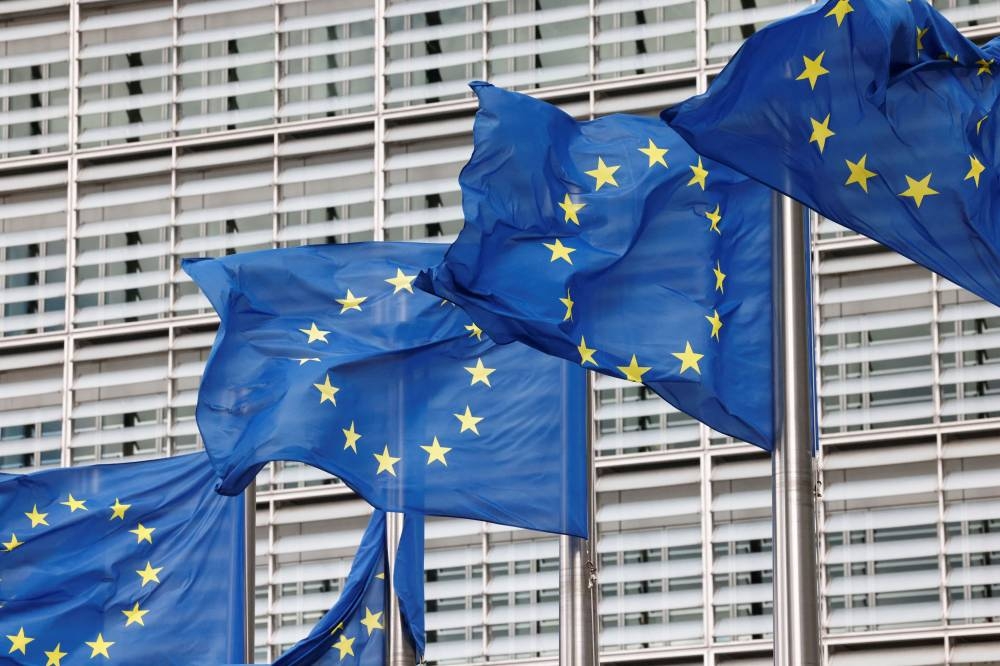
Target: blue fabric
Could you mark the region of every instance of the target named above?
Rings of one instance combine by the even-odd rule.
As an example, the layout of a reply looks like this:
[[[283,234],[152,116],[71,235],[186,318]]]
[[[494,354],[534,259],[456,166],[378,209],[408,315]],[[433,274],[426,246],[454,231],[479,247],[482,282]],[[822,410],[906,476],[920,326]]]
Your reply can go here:
[[[385,583],[386,543],[386,517],[383,511],[375,511],[365,532],[344,586],[336,603],[317,623],[306,637],[283,654],[274,662],[274,666],[383,666],[386,662],[386,633],[388,610],[387,588]]]
[[[243,627],[244,533],[243,500],[214,493],[214,473],[203,453],[159,460],[52,470],[0,479],[0,543],[0,594],[0,651],[4,663],[70,666],[99,663],[179,665],[243,662]],[[20,649],[22,629],[24,638],[32,638]]]
[[[424,521],[422,516],[406,514],[398,547],[392,584],[399,600],[403,622],[418,655],[425,654],[425,623],[424,619],[425,601],[424,576]]]
[[[335,474],[378,509],[469,518],[553,532],[586,535],[585,376],[579,368],[521,345],[498,346],[483,335],[462,310],[407,285],[420,271],[440,261],[445,248],[434,244],[364,243],[352,245],[316,246],[241,254],[218,259],[184,262],[184,267],[211,300],[222,321],[200,388],[196,419],[221,482],[221,492],[238,493],[266,460],[298,460]]]
[[[1000,200],[997,173],[997,77],[1000,39],[978,48],[923,0],[830,1],[770,26],[751,37],[706,93],[663,112],[663,118],[699,151],[792,196],[844,226],[868,236],[996,304],[1000,304],[1000,239],[997,222]],[[814,133],[814,121],[825,126]]]
[[[618,114],[582,123],[547,103],[478,82],[472,84],[481,104],[474,125],[475,150],[460,178],[466,224],[441,264],[417,283],[462,306],[497,342],[519,341],[614,377],[627,377],[624,367],[640,368],[630,373],[673,405],[715,429],[767,449],[772,448],[771,273],[770,192],[745,177],[695,154],[677,135],[655,119]],[[723,322],[716,339],[709,318]],[[726,275],[719,284],[714,270]]]

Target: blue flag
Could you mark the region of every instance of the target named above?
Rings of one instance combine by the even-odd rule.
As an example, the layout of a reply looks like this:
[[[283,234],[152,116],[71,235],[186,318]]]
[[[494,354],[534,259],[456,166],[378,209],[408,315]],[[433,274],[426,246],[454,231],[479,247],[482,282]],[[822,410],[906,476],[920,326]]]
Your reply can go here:
[[[386,517],[383,511],[375,511],[363,536],[362,541],[340,596],[335,604],[318,622],[307,637],[288,650],[274,662],[274,666],[385,666],[387,650],[386,629],[389,611],[388,594],[386,583]],[[423,572],[421,555],[419,571],[405,568],[397,557],[395,588],[401,576],[407,583],[419,582],[419,619],[413,618],[422,627],[416,654],[423,652]],[[400,549],[411,550],[418,545],[422,553],[422,535],[422,519],[408,516],[400,542]]]
[[[772,355],[770,193],[758,184],[693,152],[676,134],[657,120],[619,114],[581,123],[547,103],[481,83],[472,84],[481,104],[474,125],[475,151],[460,177],[466,224],[443,261],[420,285],[460,305],[499,343],[517,340],[608,375],[644,383],[673,405],[715,429],[769,450],[772,446]]]
[[[997,224],[1000,189],[995,169],[998,145],[996,62],[1000,47],[996,39],[981,49],[960,34],[946,19],[923,1],[831,0],[770,26],[751,37],[706,93],[665,111],[662,117],[699,151],[788,194],[840,224],[872,238],[988,300],[1000,305],[1000,235]]]
[[[463,311],[411,286],[420,271],[440,261],[445,248],[434,244],[364,243],[355,245],[315,246],[235,255],[215,260],[186,261],[184,266],[212,302],[222,321],[202,382],[196,414],[206,448],[222,481],[221,492],[237,493],[267,460],[297,460],[333,473],[378,509],[469,518],[553,532],[586,535],[586,383],[580,368],[519,345],[498,346]]]
[[[204,453],[152,461],[60,469],[0,478],[0,633],[4,663],[63,666],[103,663],[134,664],[223,664],[243,661],[244,520],[242,498],[223,497],[214,492],[214,474]]]

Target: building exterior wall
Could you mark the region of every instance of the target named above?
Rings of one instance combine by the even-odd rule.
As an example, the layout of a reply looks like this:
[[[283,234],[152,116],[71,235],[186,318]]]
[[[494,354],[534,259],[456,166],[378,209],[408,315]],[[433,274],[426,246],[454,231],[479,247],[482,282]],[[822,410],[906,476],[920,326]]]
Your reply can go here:
[[[702,90],[746,35],[808,4],[745,0],[165,0],[121,1],[6,0],[0,11],[0,471],[12,471],[179,454],[201,447],[194,419],[197,387],[217,324],[209,306],[179,267],[182,258],[324,242],[426,239],[448,243],[462,225],[457,174],[470,153],[473,102],[465,82],[478,78],[543,96],[581,119],[616,111],[647,114]],[[1000,448],[1000,310],[864,239],[817,218],[813,226],[813,285],[821,437],[820,560],[817,583],[823,590],[824,658],[828,664],[1000,664]],[[769,461],[757,450],[719,435],[670,408],[644,388],[601,376],[595,382],[597,548],[600,568],[600,641],[603,663],[746,666],[770,663],[771,587]],[[552,536],[461,520],[431,519],[427,529],[428,659],[434,663],[556,663],[558,541]],[[272,464],[258,479],[257,560],[257,658],[268,661],[306,632],[337,597],[367,518],[367,507],[334,479],[298,464]],[[976,37],[993,34],[1000,16],[996,4],[947,4],[949,16]]]

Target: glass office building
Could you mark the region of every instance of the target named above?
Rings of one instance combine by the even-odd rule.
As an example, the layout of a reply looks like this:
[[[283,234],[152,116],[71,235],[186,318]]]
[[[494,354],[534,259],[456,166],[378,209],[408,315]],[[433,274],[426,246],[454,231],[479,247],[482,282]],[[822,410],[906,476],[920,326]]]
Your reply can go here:
[[[0,8],[0,467],[7,472],[179,454],[201,447],[193,414],[198,386],[217,321],[180,266],[180,259],[314,243],[388,239],[449,241],[462,225],[457,174],[470,153],[473,111],[467,80],[486,79],[548,99],[581,119],[617,111],[650,114],[701,89],[753,31],[808,4],[753,0],[4,0]],[[812,278],[822,453],[818,504],[825,663],[832,666],[1000,664],[1000,313],[999,309],[829,221],[815,220]],[[709,431],[634,384],[601,376],[595,384],[597,550],[600,570],[600,644],[603,664],[747,666],[770,663],[771,584],[769,460],[757,450]],[[557,650],[558,549],[555,537],[462,520],[433,519],[427,528],[428,661],[437,664],[554,664]],[[369,511],[336,480],[299,465],[274,464],[258,478],[256,643],[258,661],[269,660],[300,637],[337,597]],[[946,14],[977,39],[1000,30],[998,4],[948,0]]]

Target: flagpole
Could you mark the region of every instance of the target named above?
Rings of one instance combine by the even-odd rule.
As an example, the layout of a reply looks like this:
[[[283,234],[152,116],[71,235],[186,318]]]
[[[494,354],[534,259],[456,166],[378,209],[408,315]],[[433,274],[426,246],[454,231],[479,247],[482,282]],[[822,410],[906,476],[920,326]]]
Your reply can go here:
[[[810,339],[808,290],[810,281],[806,268],[806,210],[801,204],[775,191],[773,197],[774,260],[775,370],[775,445],[772,457],[773,590],[774,598],[773,663],[777,666],[820,666],[819,608],[812,448],[814,434],[809,345]]]
[[[416,659],[414,650],[411,642],[405,635],[399,600],[394,590],[395,568],[400,539],[402,534],[404,517],[402,513],[392,512],[387,512],[386,528],[387,536],[387,585],[389,585],[388,632],[387,666],[414,666]]]
[[[587,516],[590,539],[566,536],[560,536],[559,666],[597,666],[597,637],[595,617],[596,601],[596,570],[592,548],[595,535],[593,504],[594,488],[592,394],[592,373],[587,372],[586,427],[587,495]]]
[[[245,560],[244,583],[244,663],[249,664],[254,663],[255,647],[255,548],[256,542],[255,533],[256,511],[256,479],[252,479],[243,494],[244,504],[244,556]]]

